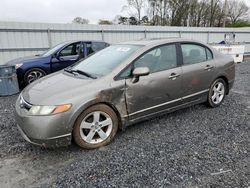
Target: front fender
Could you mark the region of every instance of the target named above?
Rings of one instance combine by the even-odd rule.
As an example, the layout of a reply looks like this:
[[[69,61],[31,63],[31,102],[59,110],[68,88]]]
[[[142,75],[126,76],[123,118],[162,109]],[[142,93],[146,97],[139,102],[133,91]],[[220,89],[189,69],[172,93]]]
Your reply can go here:
[[[120,121],[122,128],[125,124],[126,125],[128,114],[127,115],[127,110],[125,96],[125,85],[121,84],[115,84],[116,86],[110,88],[105,90],[101,90],[100,92],[96,93],[89,94],[88,96],[85,95],[84,99],[80,99],[80,101],[84,101],[81,104],[74,108],[73,109],[72,115],[70,119],[70,124],[73,129],[75,122],[81,113],[85,110],[91,106],[99,104],[105,104],[112,108],[116,113]],[[79,102],[79,99],[75,100]]]

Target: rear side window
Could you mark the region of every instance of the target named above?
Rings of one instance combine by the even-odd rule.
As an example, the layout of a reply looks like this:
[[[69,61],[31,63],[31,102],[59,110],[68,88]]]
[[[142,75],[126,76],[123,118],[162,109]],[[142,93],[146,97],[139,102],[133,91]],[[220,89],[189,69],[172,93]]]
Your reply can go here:
[[[213,58],[212,55],[211,51],[204,47],[199,45],[193,44],[182,44],[181,46],[183,57],[183,61],[184,65],[193,64],[194,64],[206,61]]]
[[[107,48],[107,43],[101,42],[92,42],[92,48],[94,52],[100,51],[101,50],[105,48],[106,46]]]
[[[107,47],[108,45],[107,43],[103,42],[90,42],[92,43],[87,43],[87,49],[88,55],[92,54],[93,53],[101,50]]]

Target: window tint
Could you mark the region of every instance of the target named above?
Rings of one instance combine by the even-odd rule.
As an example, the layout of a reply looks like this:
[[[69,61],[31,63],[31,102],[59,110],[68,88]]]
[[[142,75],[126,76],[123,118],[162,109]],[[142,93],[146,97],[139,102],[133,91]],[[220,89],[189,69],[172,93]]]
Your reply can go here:
[[[167,45],[156,48],[150,51],[137,60],[134,64],[134,68],[141,67],[147,67],[150,69],[150,73],[152,73],[170,69],[173,68],[175,68],[177,65],[176,49],[175,44],[171,44],[173,45]]]
[[[90,43],[86,43],[87,53],[89,55],[95,52],[94,51],[92,48],[92,44]]]
[[[213,57],[212,52],[208,49],[206,47],[207,56],[207,60],[209,60],[213,59]]]
[[[63,49],[60,53],[60,56],[69,56],[78,55],[79,53],[80,43],[75,43],[73,44],[72,44]]]
[[[183,44],[181,45],[183,56],[183,63],[186,64],[193,64],[203,62],[207,60],[206,48],[203,47],[199,45],[191,44]]]
[[[90,43],[87,43],[87,51],[88,55],[92,54],[93,53],[101,50],[108,46],[108,44],[104,42],[94,42]]]
[[[103,42],[92,42],[92,47],[93,51],[95,51],[96,52],[101,50],[105,48],[106,46],[107,48],[107,44]]]
[[[65,43],[60,43],[62,44],[59,44],[53,47],[47,51],[42,54],[41,56],[45,57],[55,54],[57,52],[59,52],[57,51],[65,45]]]

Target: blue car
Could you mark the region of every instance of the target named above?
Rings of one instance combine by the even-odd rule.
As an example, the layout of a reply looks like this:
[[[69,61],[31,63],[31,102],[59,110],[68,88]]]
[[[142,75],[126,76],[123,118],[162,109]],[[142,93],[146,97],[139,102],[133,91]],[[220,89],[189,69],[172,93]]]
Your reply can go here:
[[[40,78],[51,73],[58,71],[67,67],[88,56],[93,53],[98,51],[110,45],[104,42],[98,41],[69,41],[71,42],[66,42],[59,44],[42,54],[31,57],[26,57],[17,59],[7,62],[7,65],[15,65],[20,88],[22,88]]]

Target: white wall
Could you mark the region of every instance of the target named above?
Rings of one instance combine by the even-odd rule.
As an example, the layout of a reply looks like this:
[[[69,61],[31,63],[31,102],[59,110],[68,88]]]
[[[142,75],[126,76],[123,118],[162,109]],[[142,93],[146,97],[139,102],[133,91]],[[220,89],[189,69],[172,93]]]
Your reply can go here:
[[[155,38],[180,37],[198,40],[207,43],[218,43],[224,39],[224,33],[233,32],[236,34],[236,42],[245,43],[246,45],[246,52],[250,53],[250,28],[202,28],[180,27],[145,26],[104,25],[105,26],[95,25],[63,24],[32,23],[4,22],[0,22],[0,65],[5,63],[10,60],[20,57],[33,55],[41,53],[45,50],[61,42],[69,40],[103,40],[110,43],[116,43],[131,40],[136,40],[144,38]]]

